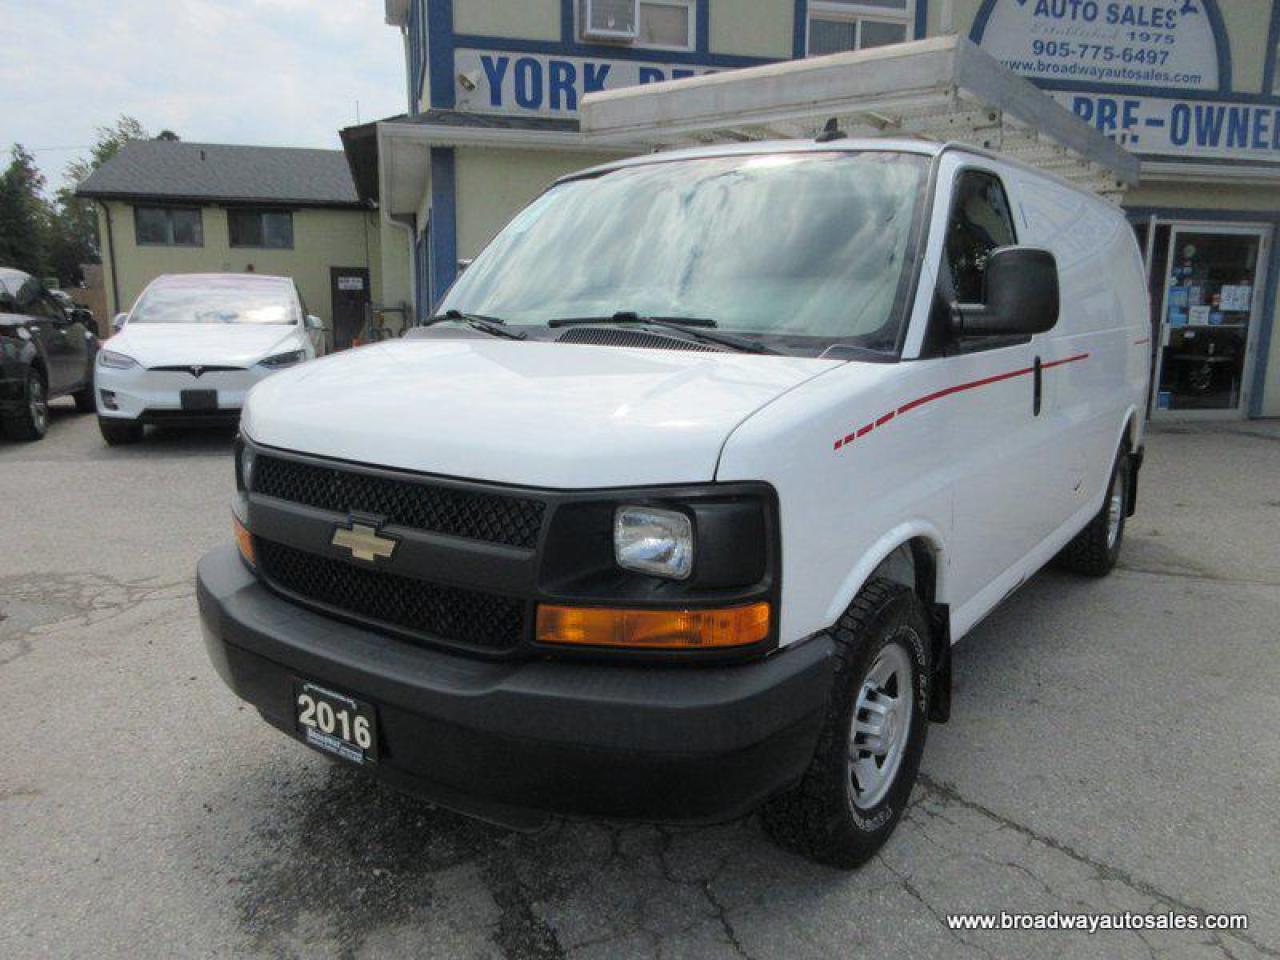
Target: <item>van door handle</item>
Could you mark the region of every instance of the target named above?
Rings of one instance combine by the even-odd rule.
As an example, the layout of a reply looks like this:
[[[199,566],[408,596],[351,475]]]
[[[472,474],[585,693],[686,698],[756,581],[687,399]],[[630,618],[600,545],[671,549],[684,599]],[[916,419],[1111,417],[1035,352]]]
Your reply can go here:
[[[1036,355],[1034,363],[1034,385],[1033,408],[1033,415],[1038,417],[1040,415],[1042,406],[1042,392],[1043,370],[1041,358]]]

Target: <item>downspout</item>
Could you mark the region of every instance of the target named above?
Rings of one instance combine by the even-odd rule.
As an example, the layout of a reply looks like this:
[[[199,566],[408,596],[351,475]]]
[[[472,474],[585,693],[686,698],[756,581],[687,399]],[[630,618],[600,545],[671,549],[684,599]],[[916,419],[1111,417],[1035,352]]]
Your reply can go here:
[[[386,154],[381,123],[377,124],[379,197],[378,207],[380,219],[385,223],[401,232],[405,236],[409,263],[409,289],[410,301],[407,305],[406,329],[415,323],[417,316],[416,249],[416,231],[412,221],[408,222],[389,213],[384,194],[386,187]],[[386,258],[386,251],[380,247],[380,256]],[[384,286],[383,294],[385,298],[386,277],[384,272],[383,282]]]
[[[105,217],[107,236],[108,259],[111,276],[111,292],[112,300],[110,312],[111,316],[107,318],[108,330],[116,315],[120,312],[119,305],[120,301],[113,231],[113,223],[110,209],[106,202],[99,200],[99,204]]]

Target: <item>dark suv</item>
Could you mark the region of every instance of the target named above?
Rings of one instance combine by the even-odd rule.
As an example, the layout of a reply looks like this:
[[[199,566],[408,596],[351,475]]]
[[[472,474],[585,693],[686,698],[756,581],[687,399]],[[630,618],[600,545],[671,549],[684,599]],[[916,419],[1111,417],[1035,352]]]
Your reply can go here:
[[[48,429],[48,400],[71,394],[79,411],[94,411],[93,372],[98,346],[97,336],[86,322],[86,312],[75,310],[68,312],[35,278],[21,271],[0,267],[0,422],[4,435],[13,440],[33,441],[41,439]]]

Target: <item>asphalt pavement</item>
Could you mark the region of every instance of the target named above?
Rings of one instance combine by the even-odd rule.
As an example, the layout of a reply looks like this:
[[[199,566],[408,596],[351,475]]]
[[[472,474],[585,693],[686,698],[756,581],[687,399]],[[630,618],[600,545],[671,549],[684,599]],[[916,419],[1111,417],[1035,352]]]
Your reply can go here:
[[[230,538],[229,498],[233,490],[229,433],[161,433],[135,447],[105,449],[93,419],[60,405],[43,443],[0,445],[0,957],[366,957],[603,958],[1064,957],[1280,957],[1280,422],[1163,427],[1150,435],[1139,506],[1116,574],[1100,582],[1044,571],[956,647],[953,721],[931,729],[918,788],[907,816],[883,854],[857,873],[820,868],[772,846],[754,818],[704,830],[563,821],[537,836],[519,835],[457,816],[372,782],[278,734],[226,690],[205,659],[192,586],[196,558]],[[946,916],[960,912],[1247,913],[1245,932],[951,931]]]

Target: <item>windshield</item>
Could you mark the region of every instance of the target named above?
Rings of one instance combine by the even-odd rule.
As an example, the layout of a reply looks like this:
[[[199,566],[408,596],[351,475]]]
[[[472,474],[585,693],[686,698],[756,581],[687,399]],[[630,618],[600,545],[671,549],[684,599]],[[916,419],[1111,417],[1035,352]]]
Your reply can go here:
[[[645,164],[557,185],[518,215],[463,274],[439,308],[502,318],[512,324],[542,324],[555,319],[611,316],[622,310],[643,316],[708,318],[722,330],[765,337],[837,339],[875,350],[895,351],[928,169],[927,157],[889,152],[829,152],[731,156]]]
[[[180,285],[157,285],[146,290],[134,307],[128,321],[130,325],[141,323],[280,324],[298,323],[298,307],[287,285],[262,284],[251,287],[237,287],[229,285],[184,283]]]

